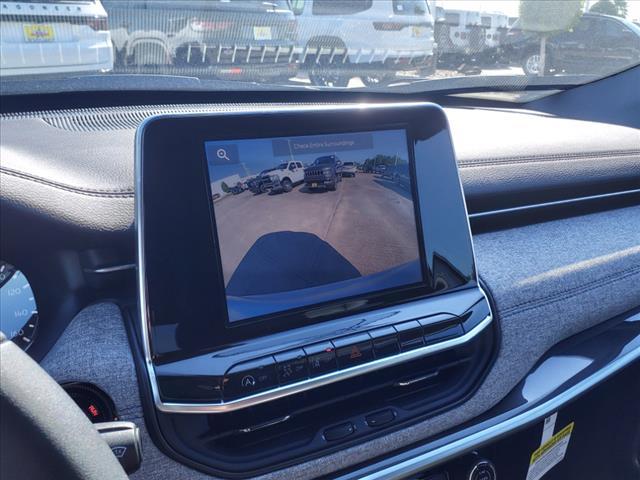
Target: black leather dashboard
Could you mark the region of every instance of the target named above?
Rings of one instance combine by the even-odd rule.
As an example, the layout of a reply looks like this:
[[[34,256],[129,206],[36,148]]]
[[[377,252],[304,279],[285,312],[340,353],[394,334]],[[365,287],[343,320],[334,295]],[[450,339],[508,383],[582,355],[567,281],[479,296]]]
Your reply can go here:
[[[37,213],[36,219],[46,223],[52,233],[49,242],[55,241],[55,233],[61,230],[78,243],[100,232],[99,242],[121,241],[128,244],[133,234],[133,202],[134,135],[136,126],[145,118],[153,114],[169,112],[218,111],[241,108],[250,109],[264,108],[257,105],[198,104],[194,105],[141,107],[121,107],[5,115],[0,118],[2,135],[0,175],[2,190],[3,226],[26,208]],[[589,121],[560,118],[530,110],[446,108],[451,128],[469,211],[474,213],[579,197],[624,191],[640,187],[640,130],[628,127]]]

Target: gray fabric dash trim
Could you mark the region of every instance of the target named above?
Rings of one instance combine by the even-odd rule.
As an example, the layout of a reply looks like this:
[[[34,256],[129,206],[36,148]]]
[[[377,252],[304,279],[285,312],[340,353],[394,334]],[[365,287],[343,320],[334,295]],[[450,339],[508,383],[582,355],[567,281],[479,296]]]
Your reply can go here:
[[[561,340],[640,305],[640,206],[479,235],[474,240],[479,271],[493,294],[502,331],[499,355],[493,367],[475,395],[463,405],[405,429],[342,451],[261,477],[265,480],[294,478],[304,480],[332,473],[426,439],[474,418],[496,404],[522,379],[544,352]],[[86,381],[95,383],[112,396],[123,419],[137,422],[142,432],[144,455],[142,467],[132,478],[143,480],[187,480],[212,478],[179,464],[162,454],[151,441],[144,423],[134,366],[121,314],[114,304],[104,303],[89,307],[76,316],[41,365],[58,381]]]

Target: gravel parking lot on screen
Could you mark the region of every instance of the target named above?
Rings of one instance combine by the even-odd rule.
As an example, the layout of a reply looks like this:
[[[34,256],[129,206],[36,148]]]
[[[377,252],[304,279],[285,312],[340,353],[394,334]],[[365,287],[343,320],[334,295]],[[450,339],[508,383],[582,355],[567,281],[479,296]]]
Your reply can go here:
[[[299,186],[289,193],[270,195],[255,195],[248,191],[235,195],[230,195],[215,203],[215,211],[225,284],[256,240],[265,234],[282,231],[305,232],[312,233],[327,242],[351,263],[363,276],[391,268],[418,258],[418,247],[413,203],[409,192],[391,181],[377,175],[357,173],[356,177],[343,179],[336,191],[308,192],[304,186]]]

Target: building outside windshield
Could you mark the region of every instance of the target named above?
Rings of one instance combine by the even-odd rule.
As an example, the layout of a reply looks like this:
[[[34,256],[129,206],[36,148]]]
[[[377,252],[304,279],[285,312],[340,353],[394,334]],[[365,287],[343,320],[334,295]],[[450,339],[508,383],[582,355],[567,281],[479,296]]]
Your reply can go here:
[[[362,89],[404,92],[468,89],[480,86],[487,90],[523,90],[529,85],[577,85],[630,68],[640,62],[640,0],[512,0],[494,1],[434,0],[115,0],[0,1],[0,73],[3,94],[87,90],[162,90],[333,89]]]

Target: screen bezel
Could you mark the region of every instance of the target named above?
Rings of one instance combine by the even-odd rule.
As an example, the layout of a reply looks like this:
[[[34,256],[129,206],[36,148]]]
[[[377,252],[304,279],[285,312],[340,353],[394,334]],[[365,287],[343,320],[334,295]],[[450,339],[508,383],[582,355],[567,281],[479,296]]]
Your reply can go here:
[[[423,103],[412,104],[270,109],[263,111],[226,112],[155,117],[146,121],[139,131],[138,206],[137,219],[144,255],[139,251],[139,267],[145,269],[144,288],[154,358],[160,363],[248,341],[253,338],[322,322],[476,285],[475,268],[467,218],[446,119],[440,107]],[[226,295],[215,233],[215,217],[204,145],[205,141],[234,140],[389,130],[402,128],[406,133],[423,282],[368,294],[295,309],[264,317],[228,322]],[[438,261],[445,262],[450,270],[457,272],[455,280],[438,286]],[[428,159],[427,144],[439,134],[440,153]],[[462,247],[452,254],[446,245],[450,237],[463,237]],[[429,174],[418,179],[419,161]],[[443,206],[448,210],[446,219],[437,213]],[[183,159],[179,169],[175,169],[176,158]],[[175,327],[168,330],[156,327],[170,324]],[[175,278],[188,278],[188,285]]]
[[[359,298],[377,296],[400,290],[412,289],[423,285],[427,274],[422,237],[419,233],[422,229],[417,194],[413,151],[407,129],[408,125],[402,124],[388,128],[363,131],[358,129],[354,129],[350,131],[342,130],[336,133],[335,128],[329,128],[325,131],[298,136],[319,136],[333,134],[368,133],[391,131],[400,131],[404,138],[410,175],[411,189],[410,193],[413,206],[413,220],[418,250],[417,252],[420,269],[421,281],[409,283],[393,287],[374,290],[361,294],[315,303],[267,314],[236,320],[231,320],[228,311],[228,303],[225,303],[226,315],[226,323],[228,328],[234,328],[274,319],[278,321],[288,318],[305,316],[308,312],[334,306],[340,307],[349,302]],[[210,186],[211,169],[208,162],[205,145],[203,144],[205,151],[205,172],[209,197],[211,204],[211,218],[213,234],[217,245],[220,245],[215,211],[215,204],[212,200],[212,194]],[[257,135],[250,138],[224,139],[224,141],[240,143],[244,140],[273,139],[277,137]],[[220,248],[216,248],[216,256],[219,268],[222,272],[222,253]],[[223,276],[222,288],[225,288],[225,300],[226,298],[226,289]],[[295,138],[294,136],[278,137],[280,138]],[[213,139],[214,142],[222,139]]]

